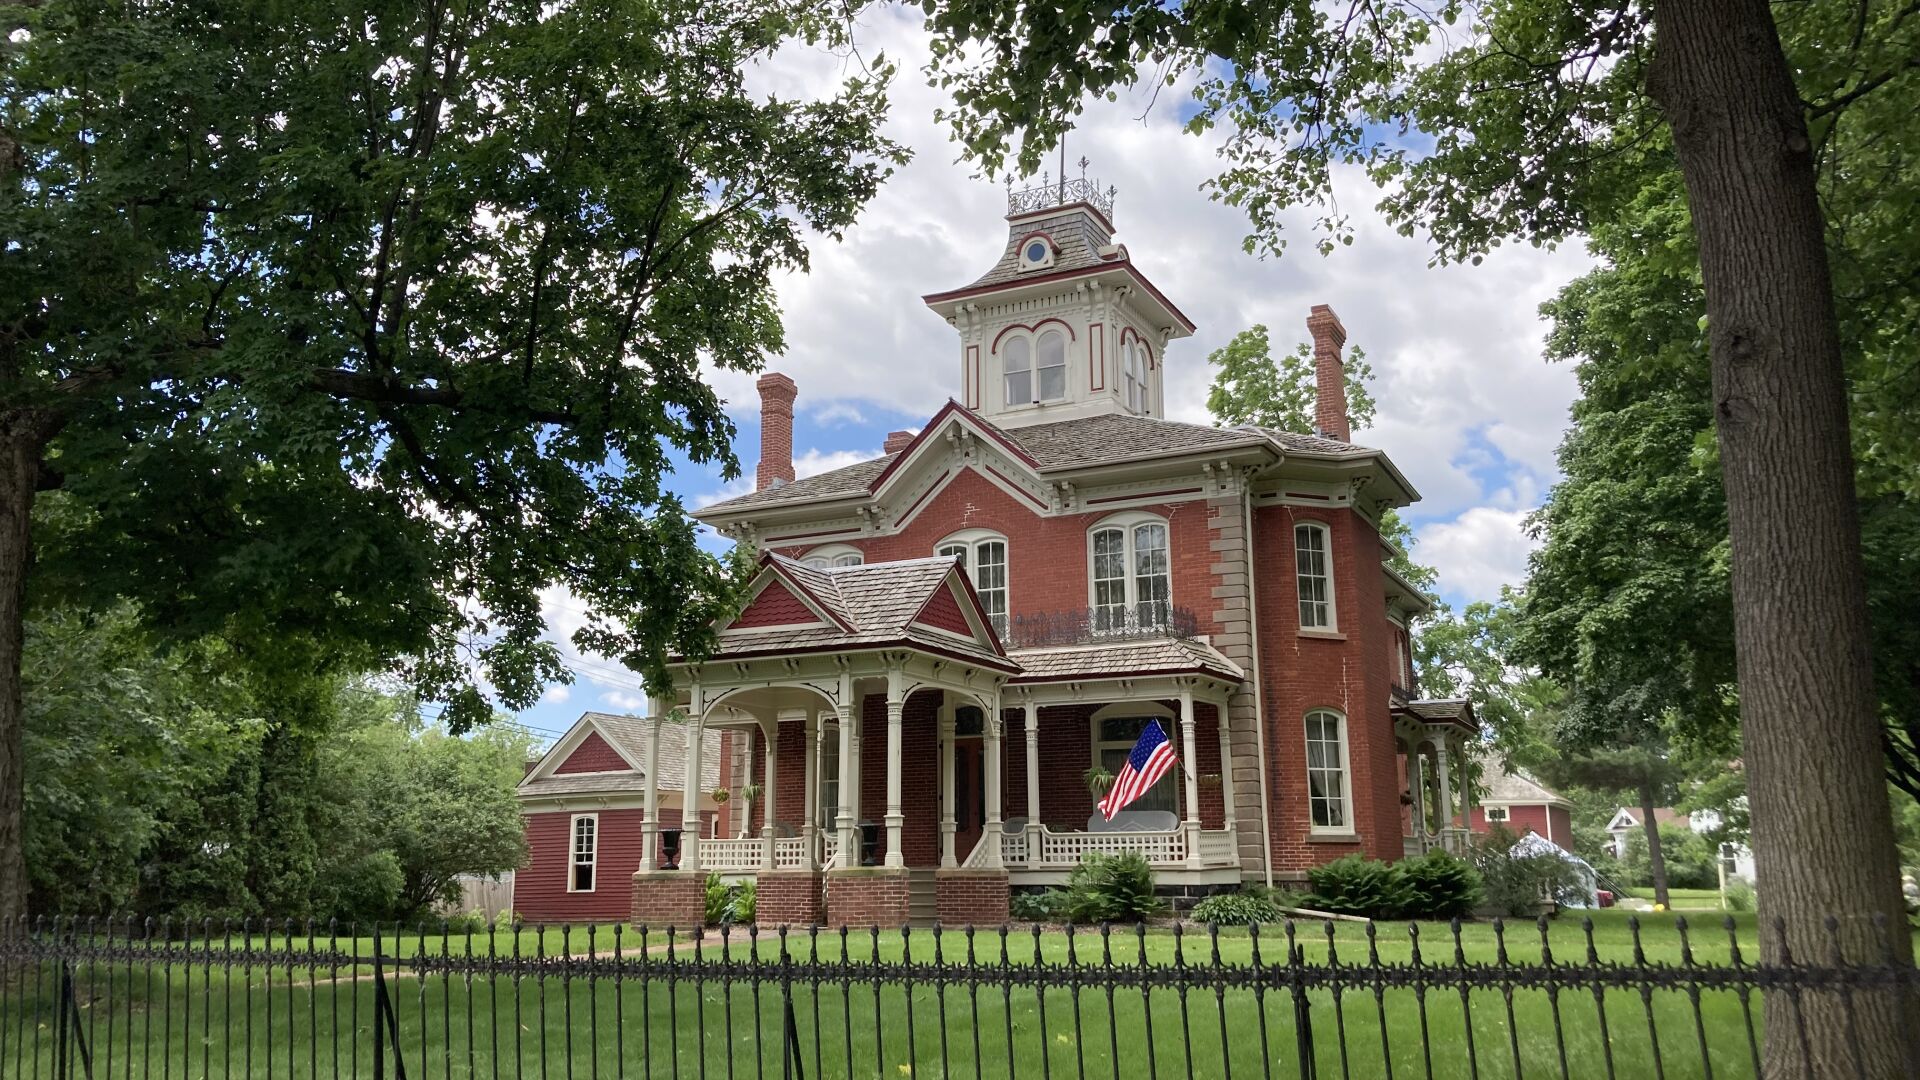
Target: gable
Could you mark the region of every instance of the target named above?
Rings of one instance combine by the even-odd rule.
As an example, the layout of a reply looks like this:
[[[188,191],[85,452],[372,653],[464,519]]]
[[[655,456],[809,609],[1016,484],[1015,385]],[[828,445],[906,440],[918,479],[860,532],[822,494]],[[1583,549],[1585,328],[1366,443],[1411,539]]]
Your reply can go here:
[[[769,582],[739,616],[729,624],[729,628],[746,628],[794,625],[818,625],[822,620],[783,582],[776,579]]]
[[[938,592],[934,594],[920,612],[915,621],[921,624],[968,638],[974,638],[975,634],[958,600],[954,595],[951,583],[942,585]]]
[[[631,767],[619,753],[596,731],[589,733],[563,762],[552,771],[556,774],[564,774],[629,771]]]

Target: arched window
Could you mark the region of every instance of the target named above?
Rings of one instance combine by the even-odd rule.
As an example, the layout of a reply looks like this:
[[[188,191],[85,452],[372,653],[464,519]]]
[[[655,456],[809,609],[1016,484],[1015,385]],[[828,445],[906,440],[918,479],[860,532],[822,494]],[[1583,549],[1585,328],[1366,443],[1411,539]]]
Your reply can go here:
[[[1121,363],[1123,384],[1126,404],[1129,410],[1137,414],[1146,415],[1149,410],[1148,354],[1145,344],[1130,337],[1123,343]]]
[[[1033,393],[1032,352],[1029,340],[1023,336],[1013,336],[1006,341],[1003,349],[1006,401],[1008,405],[1026,404],[1035,400]]]
[[[1158,723],[1169,738],[1174,738],[1174,719],[1164,708],[1138,703],[1105,707],[1094,715],[1092,736],[1093,764],[1116,776],[1148,723]],[[1179,777],[1182,770],[1174,767],[1141,796],[1125,808],[1129,811],[1165,811],[1177,813],[1179,809]]]
[[[1301,629],[1333,630],[1336,626],[1334,594],[1331,568],[1329,532],[1325,525],[1317,522],[1305,522],[1295,525],[1296,554],[1296,573]]]
[[[1349,811],[1351,799],[1346,730],[1343,715],[1330,709],[1318,709],[1305,714],[1306,758],[1311,830],[1318,832],[1349,832],[1353,829]]]
[[[1008,545],[1004,536],[977,530],[969,530],[949,537],[936,546],[936,555],[957,559],[962,569],[967,572],[997,634],[1003,636],[1007,633],[1009,604],[1008,561]]]
[[[1171,617],[1168,536],[1165,520],[1140,514],[1106,521],[1095,527],[1090,534],[1090,596],[1095,629],[1165,628]]]
[[[1046,330],[1037,337],[1038,370],[1038,392],[1035,401],[1057,401],[1066,397],[1066,336],[1058,330]]]
[[[800,560],[802,564],[817,569],[863,565],[864,560],[862,552],[855,548],[842,544],[832,544],[813,549]]]

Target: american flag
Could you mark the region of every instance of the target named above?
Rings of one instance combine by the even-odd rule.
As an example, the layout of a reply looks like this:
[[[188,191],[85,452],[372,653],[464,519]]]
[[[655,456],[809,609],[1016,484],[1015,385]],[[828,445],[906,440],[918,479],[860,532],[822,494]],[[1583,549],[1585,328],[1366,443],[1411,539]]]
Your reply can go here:
[[[1158,723],[1150,720],[1129,755],[1106,796],[1098,805],[1105,820],[1112,820],[1115,814],[1141,796],[1163,777],[1177,760],[1173,745]]]

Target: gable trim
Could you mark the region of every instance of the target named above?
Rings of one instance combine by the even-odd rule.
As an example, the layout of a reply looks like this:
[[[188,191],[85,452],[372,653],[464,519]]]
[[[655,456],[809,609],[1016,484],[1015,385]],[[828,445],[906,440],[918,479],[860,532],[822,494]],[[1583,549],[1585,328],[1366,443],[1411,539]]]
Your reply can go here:
[[[636,773],[642,772],[641,765],[630,756],[618,739],[598,725],[591,712],[584,712],[571,728],[544,753],[535,768],[522,777],[516,788],[522,787],[531,781],[550,778],[557,775],[557,769],[569,759],[590,734],[596,734]]]
[[[771,582],[778,581],[816,617],[820,624],[830,625],[844,632],[851,632],[854,628],[835,614],[816,594],[797,579],[785,571],[772,553],[762,554],[762,575],[753,585],[748,599],[734,619],[748,611]],[[743,633],[773,629],[773,625],[761,627],[734,627],[731,619],[721,633],[731,633],[737,629]],[[806,626],[815,624],[779,624],[783,626]]]
[[[966,425],[972,433],[993,443],[1014,460],[1024,465],[1035,474],[1036,483],[1039,479],[1039,464],[1026,451],[1004,435],[990,428],[970,411],[950,398],[947,403],[868,485],[868,493],[877,495],[906,463],[920,454],[921,450],[950,419]]]

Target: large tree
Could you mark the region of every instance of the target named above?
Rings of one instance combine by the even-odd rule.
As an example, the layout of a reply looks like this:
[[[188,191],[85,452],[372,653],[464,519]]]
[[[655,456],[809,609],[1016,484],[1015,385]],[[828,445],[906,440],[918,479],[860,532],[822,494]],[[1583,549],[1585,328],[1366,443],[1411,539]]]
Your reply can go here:
[[[747,85],[751,70],[789,42],[838,43],[846,14],[799,0],[429,0],[425,3],[219,0],[47,0],[6,5],[0,32],[0,918],[22,910],[20,628],[30,592],[87,603],[127,596],[153,624],[188,640],[212,630],[289,670],[393,665],[459,729],[570,677],[542,622],[541,591],[561,585],[591,611],[577,642],[661,679],[669,650],[700,650],[733,581],[661,482],[672,461],[719,462],[732,475],[731,425],[700,368],[753,369],[783,341],[771,278],[806,265],[809,230],[837,236],[903,155],[880,131],[888,66],[856,70],[825,100],[796,99]],[[59,488],[70,504],[58,527],[34,534],[36,493]]]
[[[982,0],[928,0],[938,78],[959,100],[952,117],[964,144],[991,170],[1017,138],[1019,164],[1032,169],[1088,98],[1147,77],[1195,74],[1195,131],[1225,127],[1217,194],[1250,213],[1256,247],[1279,250],[1281,213],[1300,203],[1316,206],[1332,240],[1346,237],[1332,192],[1343,166],[1361,165],[1386,186],[1381,206],[1405,231],[1426,230],[1440,259],[1473,259],[1507,239],[1559,242],[1616,215],[1653,173],[1676,169],[1684,182],[1704,285],[1714,413],[1728,507],[1733,623],[1756,856],[1768,868],[1770,909],[1787,927],[1764,942],[1765,956],[1832,954],[1825,920],[1837,917],[1841,951],[1859,959],[1912,954],[1906,935],[1886,933],[1903,915],[1881,756],[1840,341],[1816,175],[1853,105],[1911,89],[1920,23],[1903,0],[1782,6],[1797,48],[1790,61],[1766,0],[1665,0],[1649,5],[1502,0],[1430,7],[1394,0],[1329,7],[1300,0],[1013,6]],[[1867,1072],[1895,1076],[1909,1058],[1920,1009],[1813,996],[1802,1024],[1767,1024],[1768,1069],[1797,1070],[1803,1048],[1817,1061],[1845,1062],[1850,1034],[1868,1043]]]

